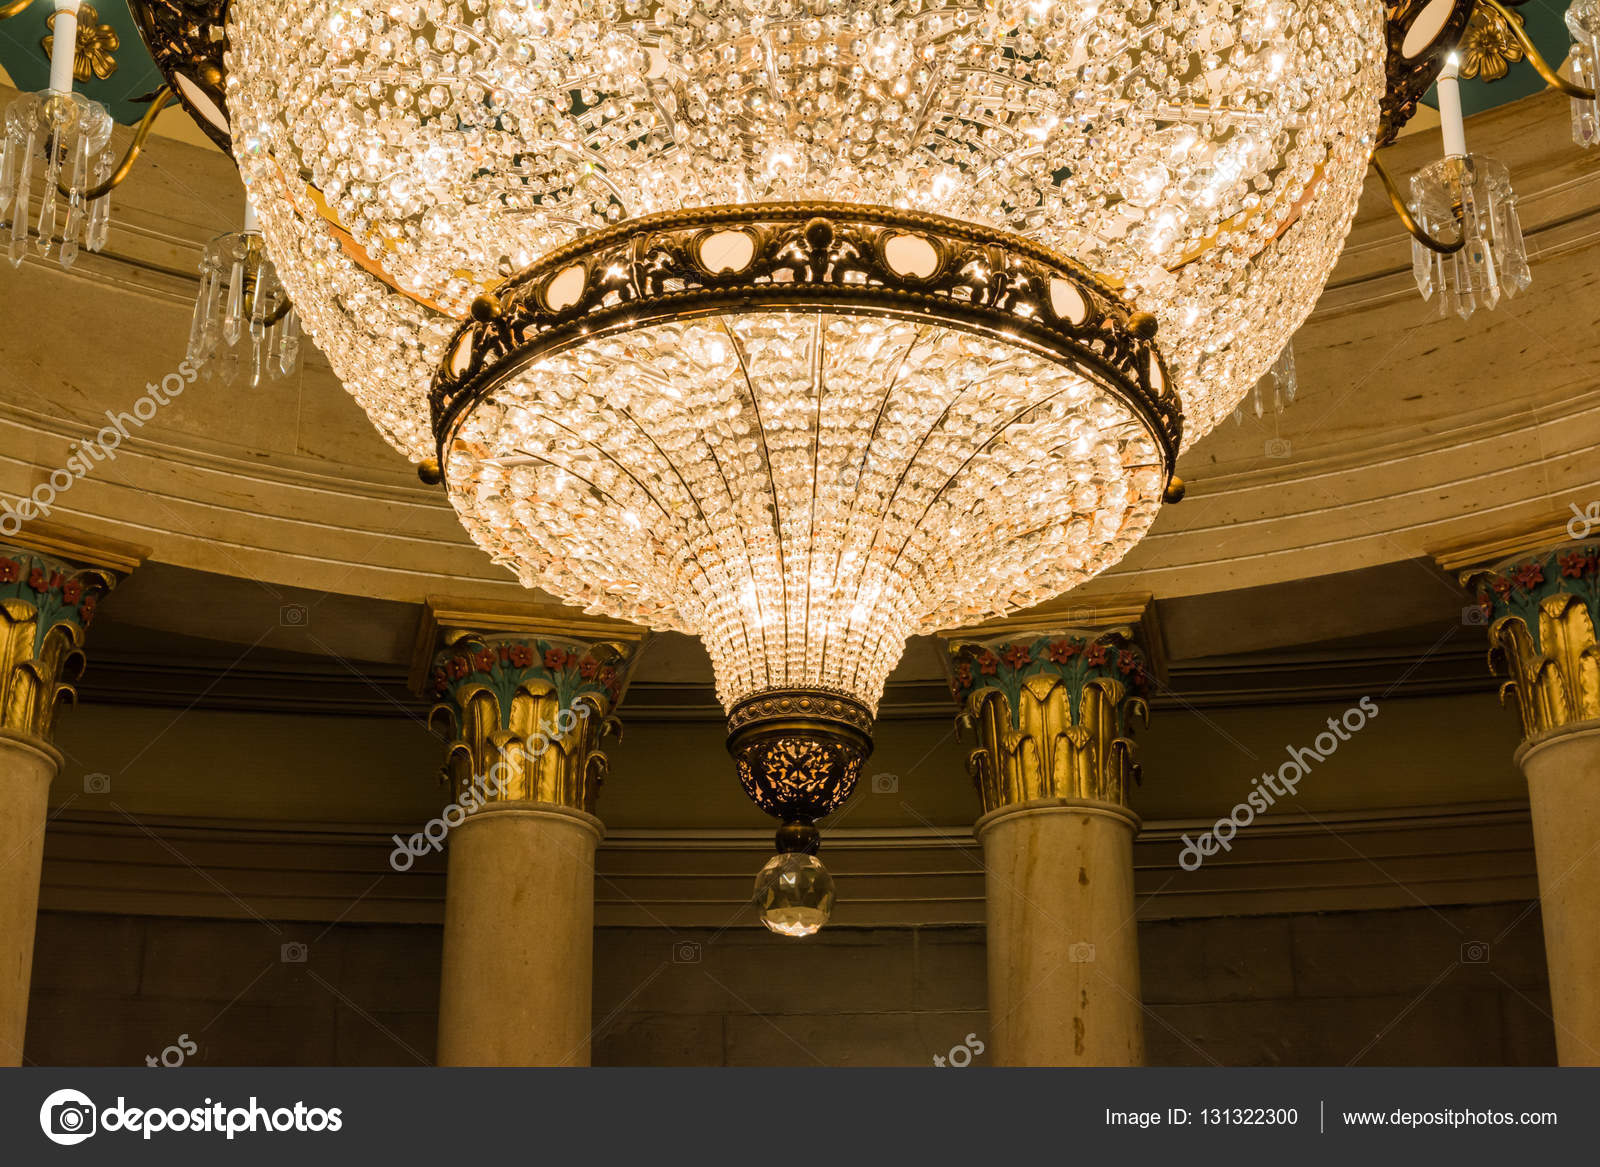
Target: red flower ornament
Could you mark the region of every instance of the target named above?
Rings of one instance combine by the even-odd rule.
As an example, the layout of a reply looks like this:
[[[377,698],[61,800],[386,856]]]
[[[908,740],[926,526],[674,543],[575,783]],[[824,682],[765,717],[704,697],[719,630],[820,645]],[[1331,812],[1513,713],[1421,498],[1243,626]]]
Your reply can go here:
[[[18,561],[8,558],[0,558],[0,582],[7,583],[15,583],[20,577],[21,569]]]
[[[1020,670],[1030,663],[1031,655],[1028,646],[1018,643],[1013,643],[1007,647],[1003,654],[1002,658],[1009,667],[1015,670]]]
[[[1545,582],[1545,575],[1542,565],[1538,563],[1525,563],[1515,568],[1512,572],[1512,579],[1516,586],[1529,591]]]
[[[1050,643],[1047,647],[1047,657],[1052,663],[1065,664],[1069,662],[1082,651],[1082,646],[1079,642],[1068,639],[1058,639]]]
[[[1594,547],[1558,555],[1562,576],[1566,578],[1582,578],[1594,574],[1600,560]]]

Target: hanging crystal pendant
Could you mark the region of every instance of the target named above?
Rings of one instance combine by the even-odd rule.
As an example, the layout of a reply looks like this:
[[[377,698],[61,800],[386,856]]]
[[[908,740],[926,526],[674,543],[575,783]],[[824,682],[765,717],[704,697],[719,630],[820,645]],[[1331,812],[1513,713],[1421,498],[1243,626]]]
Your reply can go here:
[[[105,107],[78,94],[45,92],[22,94],[6,109],[4,161],[0,165],[0,217],[10,213],[8,257],[14,266],[20,265],[27,252],[31,226],[35,248],[43,258],[55,253],[62,266],[70,269],[82,247],[97,252],[105,242],[104,224],[109,212],[109,194],[90,201],[85,195],[109,170],[107,147],[111,139],[112,120]],[[32,187],[35,170],[43,170],[43,183],[36,218],[32,206]],[[63,200],[68,210],[63,219],[59,211]]]
[[[1284,412],[1295,400],[1298,389],[1297,372],[1293,344],[1291,340],[1284,348],[1273,365],[1239,404],[1233,414],[1234,422],[1243,424],[1248,403],[1253,403],[1253,410],[1257,419],[1263,419],[1266,411],[1266,403],[1270,401],[1273,412],[1277,414]]]
[[[1567,10],[1565,21],[1574,43],[1571,56],[1573,79],[1580,86],[1593,90],[1600,71],[1600,0],[1575,0]],[[1575,99],[1571,101],[1573,139],[1579,146],[1587,148],[1600,143],[1600,99]]]
[[[1477,154],[1450,155],[1418,172],[1410,181],[1417,222],[1436,238],[1450,240],[1464,233],[1466,245],[1454,254],[1441,254],[1413,239],[1413,268],[1419,289],[1426,300],[1439,292],[1441,316],[1454,311],[1466,320],[1478,308],[1494,309],[1502,296],[1511,297],[1531,286],[1531,277],[1508,169],[1502,163]]]
[[[191,322],[186,357],[191,363],[227,385],[247,380],[251,387],[292,374],[298,369],[301,344],[300,323],[257,231],[241,231],[218,236],[205,248],[200,265],[200,285]]]

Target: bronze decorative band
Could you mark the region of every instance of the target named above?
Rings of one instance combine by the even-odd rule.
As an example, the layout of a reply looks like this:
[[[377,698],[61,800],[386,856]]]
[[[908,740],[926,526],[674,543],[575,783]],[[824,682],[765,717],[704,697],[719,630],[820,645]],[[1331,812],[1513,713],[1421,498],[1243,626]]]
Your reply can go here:
[[[738,702],[730,713],[728,748],[745,791],[765,812],[791,824],[810,824],[839,808],[852,794],[864,763],[871,753],[871,713],[861,702],[841,693],[824,689],[797,688],[770,690]]]
[[[1181,404],[1155,340],[1156,318],[1128,307],[1107,280],[1026,237],[919,212],[831,203],[772,203],[709,208],[643,217],[578,240],[549,254],[473,306],[472,317],[452,337],[431,392],[432,419],[442,467],[454,428],[474,405],[538,359],[567,347],[670,320],[767,310],[802,310],[933,322],[1024,348],[1088,376],[1124,402],[1147,426],[1171,470],[1182,436]]]
[[[734,705],[728,716],[729,734],[766,722],[803,718],[838,723],[844,728],[857,730],[863,734],[869,733],[873,723],[872,712],[857,699],[841,692],[818,688],[767,690],[743,699]]]
[[[1381,118],[1375,149],[1393,142],[1406,123],[1415,115],[1418,104],[1437,79],[1447,53],[1460,42],[1478,0],[1386,0],[1386,92],[1381,102]]]

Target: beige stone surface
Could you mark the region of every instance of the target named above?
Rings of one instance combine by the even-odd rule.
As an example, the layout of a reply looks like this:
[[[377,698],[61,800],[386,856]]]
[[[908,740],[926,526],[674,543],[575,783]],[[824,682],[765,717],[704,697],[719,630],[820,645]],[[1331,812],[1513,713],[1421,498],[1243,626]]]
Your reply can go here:
[[[1528,781],[1538,868],[1544,933],[1557,1046],[1562,1066],[1600,1066],[1600,929],[1597,925],[1596,905],[1600,903],[1600,724],[1583,723],[1530,742],[1517,755]]]
[[[22,1065],[49,789],[61,763],[60,754],[35,740],[9,731],[0,731],[0,1065]]]
[[[594,897],[594,853],[603,829],[595,817],[558,807],[506,803],[484,809],[454,830],[450,839],[439,1013],[439,1064],[466,1066],[584,1066],[590,1062]]]
[[[1037,800],[994,811],[979,820],[976,830],[984,851],[987,895],[988,994],[993,1064],[1007,1066],[1131,1066],[1143,1063],[1143,1022],[1133,888],[1132,842],[1138,819],[1120,807],[1077,800]]]
[[[1549,1065],[1556,1057],[1536,906],[1515,904],[1145,922],[1139,925],[1148,1065]],[[41,1065],[139,1065],[185,1034],[200,1047],[189,1060],[195,1065],[312,1064],[416,1066],[434,1059],[441,930],[437,925],[276,925],[308,946],[304,963],[279,960],[280,937],[260,920],[186,920],[46,911],[40,916],[27,1059]],[[803,943],[816,956],[795,965],[796,944],[764,933],[746,917],[725,928],[601,928],[595,931],[594,1065],[932,1065],[970,1033],[986,1046],[971,1066],[992,1066],[982,927],[830,929]],[[1467,967],[1457,959],[1462,936],[1494,940],[1487,963]],[[698,962],[672,961],[678,945],[698,946]],[[219,975],[187,975],[182,968],[220,964]],[[826,961],[833,972],[819,984],[815,969]]]

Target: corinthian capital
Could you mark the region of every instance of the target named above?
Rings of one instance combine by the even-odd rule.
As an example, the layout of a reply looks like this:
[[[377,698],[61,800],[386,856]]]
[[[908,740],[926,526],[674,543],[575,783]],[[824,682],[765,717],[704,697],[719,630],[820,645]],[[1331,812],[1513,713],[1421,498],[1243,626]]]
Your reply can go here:
[[[74,684],[85,668],[84,639],[101,601],[138,562],[141,554],[124,548],[108,549],[59,534],[26,543],[0,544],[0,728],[50,743],[57,709],[77,696]]]
[[[423,635],[433,649],[428,654],[420,688],[435,701],[429,724],[449,740],[444,771],[457,795],[473,791],[482,802],[539,802],[592,813],[609,766],[600,744],[607,734],[621,732],[616,716],[643,639],[644,631],[626,625],[604,626],[592,621],[510,617],[503,611],[473,615],[458,610],[445,613],[431,604]]]
[[[1596,643],[1597,616],[1600,612],[1600,544],[1569,543],[1565,546],[1509,559],[1491,568],[1461,572],[1462,582],[1475,593],[1491,639],[1490,665],[1495,674],[1506,678],[1500,697],[1515,696],[1526,736],[1530,739],[1581,722],[1600,720],[1600,652]]]
[[[947,635],[947,669],[959,708],[958,725],[973,732],[978,742],[967,763],[987,813],[1001,807],[1041,799],[1086,799],[1126,806],[1128,787],[1139,779],[1139,763],[1131,729],[1136,721],[1149,721],[1145,695],[1151,678],[1146,657],[1126,629],[1109,631],[1065,625],[1027,628],[1013,634],[975,638]]]

